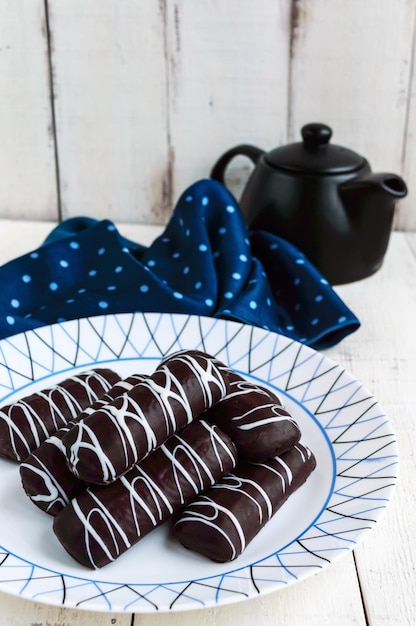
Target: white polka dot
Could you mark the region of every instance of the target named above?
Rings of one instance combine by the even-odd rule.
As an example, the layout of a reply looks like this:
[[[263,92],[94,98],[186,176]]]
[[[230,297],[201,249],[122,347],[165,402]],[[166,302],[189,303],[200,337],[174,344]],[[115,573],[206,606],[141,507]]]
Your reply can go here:
[[[75,302],[76,301],[72,298],[69,299],[68,300],[67,298],[66,303],[70,304]]]
[[[306,262],[305,261],[303,258],[299,258],[295,260],[295,263],[301,265],[302,265]]]
[[[327,280],[325,278],[321,278],[320,281],[322,284],[327,285],[329,284]]]
[[[97,274],[97,270],[90,270],[88,273],[88,275],[92,277],[96,275]]]
[[[232,299],[233,297],[233,293],[231,292],[225,292],[224,295],[225,298],[228,299]]]
[[[69,244],[72,249],[79,249],[79,243],[75,241],[71,241],[70,244]]]
[[[244,262],[247,262],[248,259],[246,255],[244,254],[240,254],[239,259]]]
[[[14,317],[9,315],[9,316],[6,317],[6,320],[9,325],[13,325],[15,323],[15,319]]]
[[[120,273],[123,269],[123,266],[116,266],[114,270],[116,273]]]
[[[176,259],[180,258],[181,254],[179,252],[175,252],[172,254],[172,258]]]
[[[78,293],[81,294],[86,292],[86,289],[84,288],[80,288],[79,290],[78,288]]]
[[[107,290],[109,291],[113,291],[117,290],[117,287],[113,285],[109,285],[111,286],[107,286]]]
[[[195,289],[200,289],[202,287],[202,283],[201,281],[197,281],[194,286]]]
[[[31,282],[31,276],[27,274],[26,274],[22,276],[22,281],[25,283],[27,283]]]
[[[187,202],[191,202],[193,200],[193,196],[189,195],[185,197],[185,201]]]
[[[144,284],[140,286],[140,291],[143,293],[145,293],[149,291],[149,286],[146,284]]]
[[[250,308],[254,310],[255,309],[257,309],[257,302],[252,300],[249,304]]]
[[[294,330],[294,326],[292,325],[287,325],[286,328],[287,331],[292,331]]]
[[[21,305],[20,304],[19,300],[15,299],[12,299],[11,301],[11,305],[13,308],[17,308]]]
[[[199,250],[203,252],[207,251],[208,247],[206,244],[200,244],[198,248]]]
[[[185,275],[189,274],[190,269],[189,266],[186,266],[185,268],[184,266],[183,273]]]
[[[208,298],[206,299],[205,300],[205,304],[208,306],[212,306],[214,303],[212,299]]]
[[[59,264],[60,264],[61,267],[66,268],[70,265],[69,264],[66,260],[60,260]]]
[[[338,318],[338,323],[343,323],[347,320],[346,316],[342,316]]]
[[[218,233],[221,235],[228,233],[227,232],[227,228],[223,227],[222,227],[218,229]]]
[[[37,252],[32,252],[30,255],[30,257],[34,259],[39,258],[39,253]]]
[[[178,299],[182,299],[183,298],[183,294],[179,292],[174,292],[173,294],[174,298]]]
[[[235,272],[232,274],[232,278],[235,278],[233,279],[237,280],[241,279],[241,274],[237,272]]]
[[[202,204],[203,206],[207,206],[209,203],[209,198],[205,196],[205,197],[202,198]]]
[[[103,255],[105,252],[105,248],[103,247],[98,250],[98,255]]]
[[[104,301],[100,301],[98,304],[100,308],[104,309],[108,308],[108,302]]]
[[[114,225],[112,224],[111,224],[107,226],[107,230],[111,232],[116,230]]]
[[[156,261],[152,259],[151,259],[147,261],[147,265],[150,267],[154,267],[156,265]]]
[[[226,207],[226,211],[231,214],[235,212],[235,208],[231,205],[229,205]]]
[[[321,302],[323,299],[323,295],[319,294],[315,296],[315,301],[317,302]]]
[[[311,320],[311,325],[315,326],[316,325],[319,323],[319,319],[317,318],[315,318]]]
[[[56,291],[58,288],[58,284],[55,282],[51,282],[49,285],[49,289],[52,291]]]

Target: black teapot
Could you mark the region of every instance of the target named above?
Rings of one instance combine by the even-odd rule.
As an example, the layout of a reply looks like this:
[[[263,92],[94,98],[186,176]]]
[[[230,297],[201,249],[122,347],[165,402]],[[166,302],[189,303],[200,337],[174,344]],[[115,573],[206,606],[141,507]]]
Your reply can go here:
[[[242,194],[239,204],[250,229],[271,232],[291,242],[301,250],[331,284],[341,284],[355,281],[369,276],[378,270],[382,263],[388,244],[397,200],[406,196],[407,188],[402,178],[392,173],[373,173],[367,160],[353,151],[330,143],[332,128],[320,123],[311,123],[304,126],[301,131],[303,141],[276,148],[268,153],[251,145],[241,145],[227,151],[217,162],[210,173],[212,178],[224,183],[227,165],[236,155],[244,155],[253,161],[255,167]]]

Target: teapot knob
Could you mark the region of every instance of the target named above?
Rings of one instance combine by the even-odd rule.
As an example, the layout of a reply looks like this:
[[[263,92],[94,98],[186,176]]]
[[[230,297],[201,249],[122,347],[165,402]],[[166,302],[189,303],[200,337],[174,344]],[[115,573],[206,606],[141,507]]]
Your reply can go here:
[[[315,148],[321,146],[327,145],[331,139],[332,133],[332,129],[328,126],[324,124],[320,123],[310,123],[302,126],[301,132],[304,144],[306,148]]]

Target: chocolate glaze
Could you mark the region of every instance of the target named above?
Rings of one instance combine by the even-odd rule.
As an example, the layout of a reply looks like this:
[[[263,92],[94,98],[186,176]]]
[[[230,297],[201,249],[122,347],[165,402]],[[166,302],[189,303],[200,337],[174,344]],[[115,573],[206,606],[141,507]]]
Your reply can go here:
[[[73,376],[48,389],[27,396],[10,405],[3,407],[0,411],[0,455],[18,461],[22,461],[46,439],[69,421],[73,419],[92,403],[103,396],[121,377],[108,368],[96,369]]]
[[[175,524],[175,534],[184,546],[201,554],[214,561],[221,562],[228,562],[238,557],[252,540],[283,504],[306,480],[316,466],[315,457],[307,447],[299,443],[280,456],[262,463],[243,462],[239,464],[235,470],[193,501],[183,510]]]
[[[271,391],[246,380],[234,372],[228,370],[230,385],[226,397],[206,412],[204,418],[217,425],[232,438],[236,446],[240,457],[252,461],[261,461],[281,454],[299,441],[301,434],[299,427],[292,417],[285,409],[280,399]]]
[[[95,485],[89,487],[54,517],[53,529],[58,539],[73,558],[89,568],[99,568],[114,560],[185,505],[196,495],[217,481],[234,467],[236,462],[236,450],[231,440],[216,427],[198,419],[189,425],[179,434],[175,435],[126,474],[110,485],[104,486]]]
[[[127,471],[135,464],[141,461],[174,433],[178,432],[207,409],[223,398],[227,391],[227,379],[210,356],[202,352],[189,350],[177,353],[164,360],[147,380],[135,386],[132,390],[76,424],[62,439],[66,453],[68,465],[74,475],[88,483],[109,484]]]
[[[63,436],[80,420],[98,410],[107,403],[127,392],[135,385],[145,380],[147,376],[137,374],[115,384],[104,396],[82,412],[76,419],[69,422],[41,444],[20,466],[20,474],[23,487],[27,495],[35,505],[51,515],[55,515],[63,508],[76,496],[86,488],[87,484],[74,476],[67,465],[62,443]]]

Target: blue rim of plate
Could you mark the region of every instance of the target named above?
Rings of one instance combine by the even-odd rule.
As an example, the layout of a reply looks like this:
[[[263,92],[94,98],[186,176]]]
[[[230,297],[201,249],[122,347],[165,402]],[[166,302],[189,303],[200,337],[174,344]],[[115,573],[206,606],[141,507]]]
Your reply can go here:
[[[64,376],[73,369],[127,359],[160,359],[177,350],[194,348],[208,352],[239,372],[272,386],[303,408],[318,425],[330,448],[333,461],[333,475],[328,497],[315,519],[285,546],[263,558],[241,568],[236,560],[227,572],[193,580],[170,581],[165,583],[131,583],[75,577],[64,572],[47,569],[10,552],[0,544],[0,590],[23,597],[55,605],[98,611],[131,612],[140,613],[197,609],[236,602],[282,588],[316,573],[353,549],[374,526],[385,510],[390,500],[397,480],[398,452],[395,434],[382,408],[369,391],[340,366],[316,351],[284,336],[237,322],[181,314],[134,313],[99,316],[64,322],[24,333],[0,341],[0,400],[3,406],[16,391],[23,396],[29,387],[58,374]],[[343,420],[348,409],[348,420]]]

